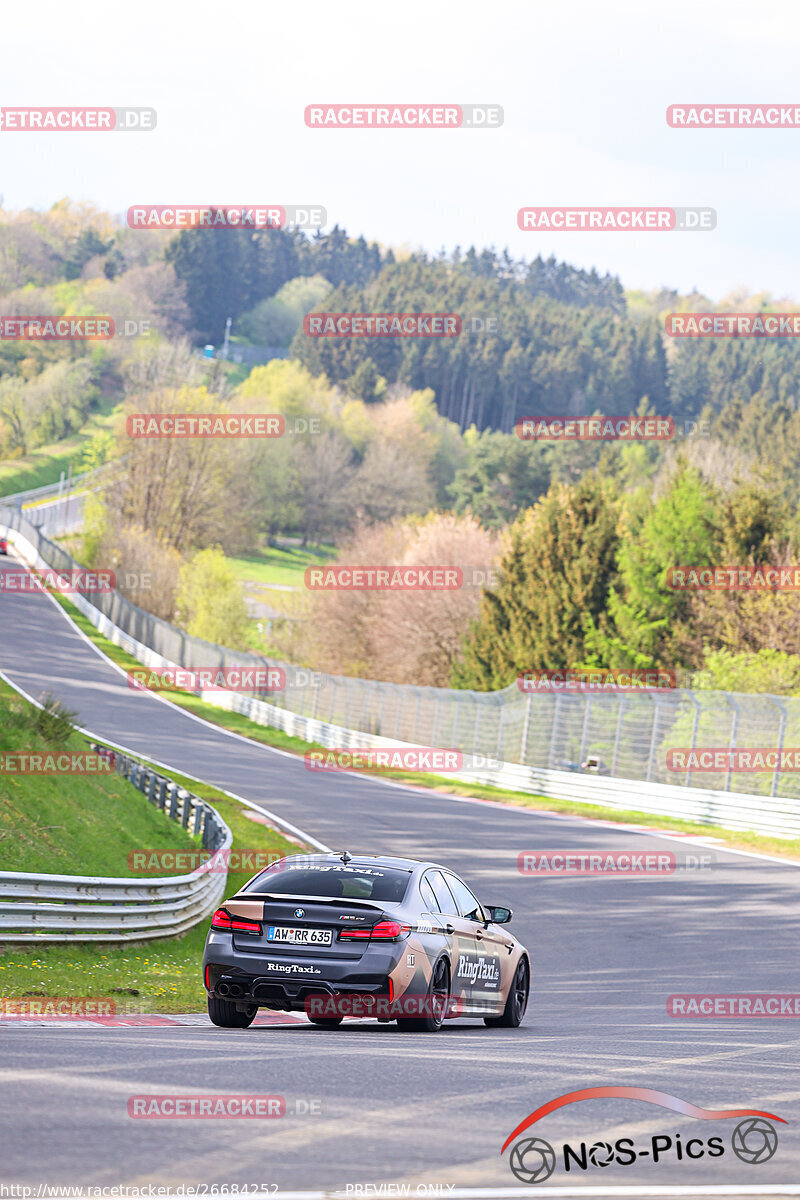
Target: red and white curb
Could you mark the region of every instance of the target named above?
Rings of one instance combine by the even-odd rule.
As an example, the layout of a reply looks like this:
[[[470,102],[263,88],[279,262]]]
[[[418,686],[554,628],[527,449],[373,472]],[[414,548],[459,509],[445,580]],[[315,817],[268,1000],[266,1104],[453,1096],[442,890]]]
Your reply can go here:
[[[210,1027],[211,1023],[207,1014],[199,1012],[184,1014],[156,1014],[122,1013],[112,1016],[87,1015],[78,1017],[23,1016],[11,1013],[0,1015],[0,1027],[65,1027],[82,1029],[96,1027]],[[305,1017],[289,1013],[265,1013],[257,1015],[251,1027],[266,1026],[289,1026],[308,1023]]]

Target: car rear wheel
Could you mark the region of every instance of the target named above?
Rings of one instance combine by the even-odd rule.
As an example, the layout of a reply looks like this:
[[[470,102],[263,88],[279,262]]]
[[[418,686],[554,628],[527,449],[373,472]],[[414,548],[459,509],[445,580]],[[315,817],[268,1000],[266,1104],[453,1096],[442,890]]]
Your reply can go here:
[[[435,1032],[441,1029],[449,1004],[450,977],[447,959],[441,958],[434,967],[425,1000],[425,1015],[420,1017],[401,1017],[397,1019],[398,1028],[405,1031],[426,1032]]]
[[[530,972],[527,960],[523,957],[519,962],[502,1015],[495,1017],[484,1017],[486,1026],[501,1027],[518,1027],[521,1023],[527,1007],[530,984]]]
[[[258,1005],[251,1005],[244,1011],[237,1010],[236,1003],[213,996],[209,994],[207,999],[208,1007],[208,1014],[213,1024],[225,1028],[246,1028],[250,1026],[258,1011]]]
[[[333,1028],[339,1026],[342,1022],[343,1017],[314,1017],[310,1016],[309,1019],[311,1023],[323,1028]]]

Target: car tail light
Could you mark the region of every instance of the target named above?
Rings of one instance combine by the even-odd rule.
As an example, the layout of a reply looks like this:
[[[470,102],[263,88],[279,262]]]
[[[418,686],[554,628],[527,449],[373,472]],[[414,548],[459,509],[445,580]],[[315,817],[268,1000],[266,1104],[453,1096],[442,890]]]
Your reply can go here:
[[[231,916],[224,908],[220,908],[213,915],[211,921],[211,928],[222,930],[242,932],[257,935],[262,934],[262,927],[260,922],[236,916]]]
[[[345,928],[340,931],[339,940],[358,940],[389,941],[398,940],[403,933],[409,931],[409,925],[402,925],[396,921],[383,921],[370,928],[360,929]]]

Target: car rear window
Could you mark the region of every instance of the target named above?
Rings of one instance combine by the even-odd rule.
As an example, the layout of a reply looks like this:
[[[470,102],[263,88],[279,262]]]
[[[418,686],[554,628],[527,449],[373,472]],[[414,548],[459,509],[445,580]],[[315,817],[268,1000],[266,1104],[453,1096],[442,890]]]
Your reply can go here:
[[[360,899],[384,902],[401,902],[404,896],[410,879],[410,871],[374,866],[365,867],[339,864],[310,864],[283,867],[281,863],[276,863],[251,881],[243,891],[249,894],[285,894],[307,898]]]

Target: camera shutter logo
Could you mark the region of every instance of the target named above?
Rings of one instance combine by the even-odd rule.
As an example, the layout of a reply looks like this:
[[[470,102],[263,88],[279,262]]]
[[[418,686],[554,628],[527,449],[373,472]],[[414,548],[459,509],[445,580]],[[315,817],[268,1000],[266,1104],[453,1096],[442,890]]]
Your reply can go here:
[[[589,1154],[589,1158],[594,1166],[606,1167],[613,1161],[614,1149],[609,1143],[603,1142],[597,1142],[590,1147]]]
[[[555,1151],[547,1141],[539,1138],[530,1138],[519,1141],[512,1149],[509,1162],[510,1167],[515,1176],[522,1182],[528,1184],[540,1183],[549,1178],[555,1168]]]
[[[770,1122],[754,1117],[742,1121],[737,1125],[732,1135],[731,1144],[735,1155],[742,1161],[749,1164],[759,1164],[770,1160],[777,1150],[778,1140],[777,1132]]]

